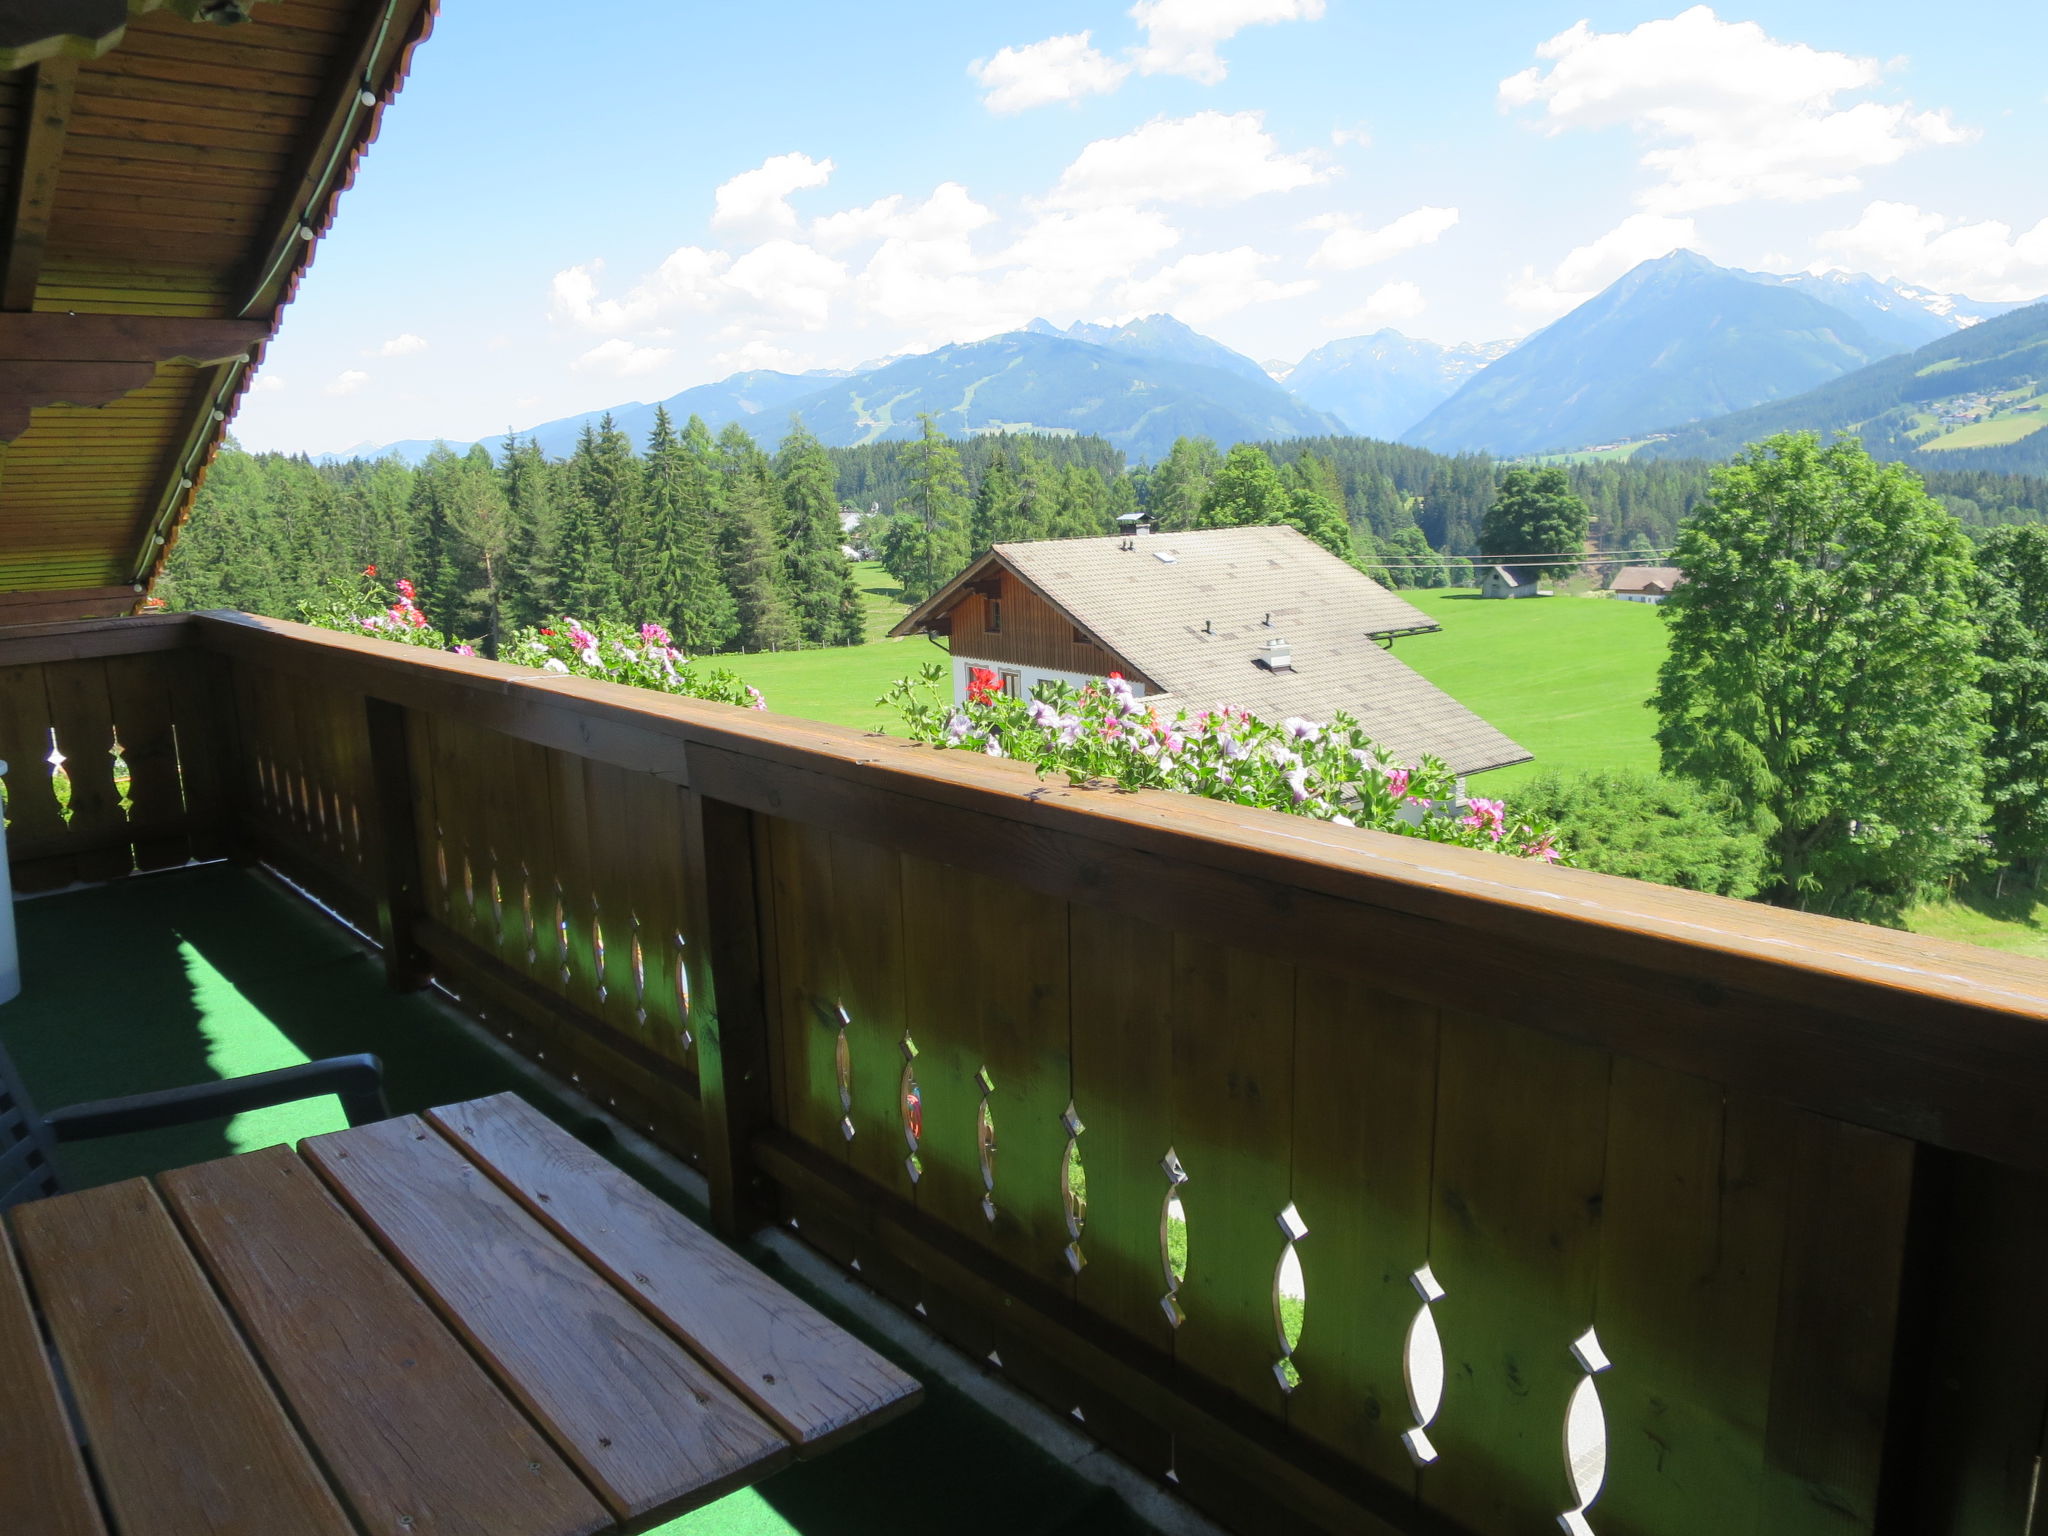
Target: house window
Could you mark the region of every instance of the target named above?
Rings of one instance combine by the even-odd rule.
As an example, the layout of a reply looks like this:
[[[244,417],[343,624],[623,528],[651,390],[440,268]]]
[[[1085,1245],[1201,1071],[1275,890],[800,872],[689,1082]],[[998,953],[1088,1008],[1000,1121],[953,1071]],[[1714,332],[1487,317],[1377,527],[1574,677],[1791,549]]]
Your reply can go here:
[[[1000,671],[1001,691],[1008,697],[1021,700],[1024,695],[1020,670],[1004,669]]]
[[[987,597],[984,601],[984,628],[986,633],[1000,633],[1002,629],[1002,608],[1001,599]]]

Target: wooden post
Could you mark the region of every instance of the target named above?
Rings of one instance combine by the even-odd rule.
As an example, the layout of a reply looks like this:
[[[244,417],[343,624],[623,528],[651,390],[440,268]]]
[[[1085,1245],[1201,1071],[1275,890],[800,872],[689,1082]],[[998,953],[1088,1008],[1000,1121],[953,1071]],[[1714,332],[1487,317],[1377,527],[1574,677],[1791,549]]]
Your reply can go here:
[[[753,1165],[752,1145],[756,1136],[772,1126],[759,883],[756,878],[751,812],[691,790],[684,792],[684,873],[690,944],[698,949],[691,1006],[702,1117],[702,1160],[709,1184],[714,1227],[731,1241],[773,1221],[767,1181]]]
[[[383,947],[387,982],[394,990],[411,991],[427,985],[432,962],[416,941],[415,925],[426,915],[416,822],[406,712],[402,706],[368,696],[364,699],[376,819],[377,883],[377,936]]]

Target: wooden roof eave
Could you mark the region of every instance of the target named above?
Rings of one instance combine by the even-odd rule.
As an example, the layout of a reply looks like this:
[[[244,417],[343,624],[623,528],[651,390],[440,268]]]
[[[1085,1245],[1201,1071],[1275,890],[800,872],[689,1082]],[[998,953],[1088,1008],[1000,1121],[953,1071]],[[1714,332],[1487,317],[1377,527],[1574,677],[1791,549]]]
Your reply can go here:
[[[130,27],[134,15],[158,9],[210,19],[219,0],[66,1],[62,20],[71,31],[58,47],[25,37],[21,15],[0,16],[0,57],[10,45],[31,49],[30,97],[18,114],[13,174],[0,209],[0,445],[21,434],[37,406],[104,407],[153,383],[166,362],[191,364],[189,406],[165,416],[153,485],[108,515],[108,531],[78,548],[78,559],[125,578],[129,606],[136,606],[161,571],[242,391],[348,185],[410,67],[412,51],[431,31],[439,0],[339,0],[350,19],[321,63],[324,83],[311,109],[275,150],[287,166],[269,211],[259,223],[241,214],[233,228],[259,230],[214,281],[227,291],[227,318],[204,320],[207,310],[174,293],[161,315],[127,303],[122,314],[72,313],[39,288],[46,264],[70,253],[51,249],[52,220],[68,166],[69,123],[95,100],[77,61],[106,55],[127,34],[141,48],[152,28]],[[42,591],[45,603],[75,602],[104,613],[112,587],[43,590],[30,572],[24,590]],[[264,23],[223,34],[256,39]],[[74,185],[65,219],[83,196]],[[96,65],[95,82],[115,79]],[[93,165],[89,146],[78,164]]]

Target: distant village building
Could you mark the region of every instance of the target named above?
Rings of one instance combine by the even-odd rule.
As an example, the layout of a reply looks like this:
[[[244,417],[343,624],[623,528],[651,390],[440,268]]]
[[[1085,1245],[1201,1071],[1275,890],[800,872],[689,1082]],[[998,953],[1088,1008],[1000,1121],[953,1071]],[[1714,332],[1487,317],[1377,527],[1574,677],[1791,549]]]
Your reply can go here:
[[[1627,567],[1618,573],[1609,589],[1611,595],[1626,601],[1660,605],[1684,579],[1683,571],[1672,566]]]
[[[1549,594],[1539,586],[1540,571],[1536,568],[1495,565],[1486,568],[1481,576],[1480,589],[1482,597],[1504,599],[1535,597]]]
[[[965,699],[970,669],[986,668],[1017,698],[1048,679],[1079,687],[1119,671],[1139,696],[1170,711],[1232,705],[1277,722],[1293,715],[1324,722],[1341,709],[1393,756],[1408,763],[1433,753],[1461,775],[1529,760],[1531,754],[1389,653],[1395,637],[1438,630],[1435,621],[1290,527],[1250,527],[1176,533],[998,544],[893,627],[891,635],[944,635],[953,658],[953,698]]]

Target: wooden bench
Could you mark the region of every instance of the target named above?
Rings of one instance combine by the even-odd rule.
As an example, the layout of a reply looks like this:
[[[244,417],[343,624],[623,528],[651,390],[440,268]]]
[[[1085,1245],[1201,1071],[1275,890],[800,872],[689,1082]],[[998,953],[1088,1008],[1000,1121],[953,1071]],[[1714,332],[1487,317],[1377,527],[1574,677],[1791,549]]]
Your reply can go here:
[[[510,1094],[159,1175],[19,1206],[10,1215],[28,1286],[8,1253],[0,1269],[0,1513],[54,1536],[105,1536],[101,1516],[29,1306],[32,1289],[98,1475],[98,1492],[114,1530],[167,1533],[406,1531],[411,1536],[580,1536],[648,1528],[884,1421],[918,1401],[919,1385]]]

